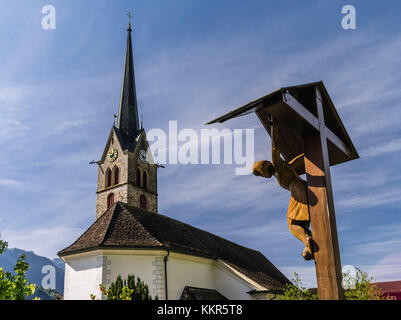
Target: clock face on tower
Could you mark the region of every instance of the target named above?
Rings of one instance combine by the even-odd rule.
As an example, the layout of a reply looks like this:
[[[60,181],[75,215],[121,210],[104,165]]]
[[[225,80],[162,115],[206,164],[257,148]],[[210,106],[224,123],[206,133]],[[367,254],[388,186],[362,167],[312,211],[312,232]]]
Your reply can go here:
[[[139,151],[139,156],[140,160],[144,163],[147,163],[147,158],[146,160],[147,156],[146,158],[146,153],[143,149]]]
[[[116,149],[112,149],[108,152],[107,157],[110,162],[116,161],[115,160],[117,159],[118,155],[118,151]]]

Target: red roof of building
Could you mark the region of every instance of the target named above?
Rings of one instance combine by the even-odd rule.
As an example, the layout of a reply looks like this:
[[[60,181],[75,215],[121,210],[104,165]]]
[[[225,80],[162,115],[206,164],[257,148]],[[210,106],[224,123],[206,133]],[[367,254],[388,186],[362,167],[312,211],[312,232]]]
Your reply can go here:
[[[392,293],[401,292],[401,279],[400,281],[396,281],[380,282],[375,283],[382,291],[384,293]]]

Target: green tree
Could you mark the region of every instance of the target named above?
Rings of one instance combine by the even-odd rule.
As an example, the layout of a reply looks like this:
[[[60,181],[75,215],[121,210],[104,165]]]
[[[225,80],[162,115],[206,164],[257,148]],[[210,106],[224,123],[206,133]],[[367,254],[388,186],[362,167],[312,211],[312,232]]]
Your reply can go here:
[[[118,275],[116,280],[110,284],[108,295],[106,292],[107,298],[109,300],[119,300],[121,299],[117,299],[121,296],[122,290],[124,286],[123,281],[120,275]]]
[[[384,300],[387,298],[382,296],[383,294],[380,288],[376,285],[373,277],[369,277],[367,273],[363,271],[358,268],[354,268],[356,269],[356,273],[353,277],[348,274],[343,274],[343,278],[347,278],[349,283],[351,284],[349,289],[345,290],[345,300]]]
[[[279,298],[279,300],[317,300],[317,296],[312,294],[309,289],[305,288],[300,278],[298,273],[294,272],[294,276],[291,280],[292,284],[286,284],[286,288],[284,291],[284,295]]]
[[[8,243],[0,239],[0,254],[2,254],[6,249],[8,245]]]
[[[386,300],[387,298],[383,296],[381,289],[376,285],[373,277],[369,277],[369,275],[358,268],[356,268],[356,275],[343,274],[343,279],[346,279],[349,287],[345,291],[345,300]],[[291,280],[293,284],[287,284],[283,296],[278,299],[283,300],[316,300],[318,299],[317,295],[311,294],[310,290],[305,288],[302,283],[298,274],[294,272],[294,278]]]
[[[25,255],[21,255],[18,259],[16,264],[14,268],[15,275],[9,272],[5,272],[2,267],[0,270],[0,300],[24,300],[28,296],[32,295],[35,290],[35,285],[29,284],[26,278],[26,273],[29,268],[29,264],[24,260],[26,259]],[[6,241],[0,240],[0,254],[6,250],[8,245]]]
[[[122,276],[118,275],[115,281],[111,283],[109,288],[107,289],[102,285],[100,285],[100,290],[104,296],[105,295],[107,300],[152,300],[148,287],[139,277],[136,280],[134,275],[128,275],[127,279],[123,281]],[[95,300],[96,296],[92,294],[90,299]],[[158,300],[157,295],[154,300]]]

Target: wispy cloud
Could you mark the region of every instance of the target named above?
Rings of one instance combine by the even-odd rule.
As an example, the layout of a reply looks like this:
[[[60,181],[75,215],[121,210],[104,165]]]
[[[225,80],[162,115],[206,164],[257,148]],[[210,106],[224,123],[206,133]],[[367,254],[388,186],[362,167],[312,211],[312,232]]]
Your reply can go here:
[[[17,247],[18,248],[29,251],[33,251],[37,254],[51,258],[55,257],[55,253],[62,249],[66,242],[73,238],[77,238],[84,230],[81,228],[75,228],[60,226],[56,226],[54,227],[21,229],[15,230],[2,230],[2,238],[7,240],[9,248]]]
[[[365,149],[361,151],[361,156],[367,157],[372,156],[380,156],[384,153],[399,151],[401,150],[401,138],[397,138],[399,139],[395,139],[388,141],[383,141],[380,143],[376,143],[374,147],[370,147]]]
[[[294,273],[297,273],[302,282],[302,285],[306,288],[315,288],[317,287],[316,276],[315,267],[313,266],[307,266],[294,265],[290,266],[279,266],[280,271],[290,280],[294,279]]]
[[[351,33],[333,31],[317,12],[338,11],[337,5],[320,4],[308,12],[317,13],[312,26],[299,18],[305,7],[287,11],[285,20],[265,8],[273,3],[259,2],[261,10],[244,4],[243,19],[236,19],[235,29],[226,14],[237,11],[234,7],[215,7],[213,13],[223,9],[225,19],[218,18],[219,26],[211,31],[204,27],[210,17],[204,11],[188,24],[187,14],[191,14],[193,8],[183,8],[177,17],[172,10],[168,20],[154,19],[146,5],[142,8],[148,27],[137,25],[135,49],[135,66],[139,104],[146,129],[157,128],[167,129],[169,120],[179,120],[179,127],[199,130],[209,120],[280,87],[319,80],[323,80],[362,158],[357,161],[332,168],[337,213],[351,212],[358,222],[380,224],[379,219],[365,220],[369,213],[392,211],[401,204],[400,172],[395,163],[401,150],[401,143],[398,137],[401,118],[399,103],[401,95],[400,74],[393,71],[400,63],[401,36],[377,28],[377,22],[368,24]],[[86,12],[91,3],[77,3],[78,10],[64,7],[70,28],[61,27],[54,33],[43,33],[35,16],[24,21],[24,29],[16,28],[10,37],[0,37],[2,67],[0,78],[0,146],[4,151],[0,156],[0,166],[5,169],[0,177],[1,197],[3,208],[1,229],[11,245],[33,250],[51,257],[59,250],[69,244],[94,220],[95,211],[96,167],[89,167],[88,162],[100,156],[118,106],[124,50],[125,35],[121,34],[121,49],[115,49],[115,35],[121,33],[120,24],[109,24],[100,10],[88,20],[75,18],[74,14]],[[303,261],[300,255],[302,244],[291,235],[287,227],[285,215],[290,195],[273,181],[249,176],[235,176],[233,166],[184,166],[178,165],[159,170],[159,200],[161,213],[180,219],[261,251],[291,279],[293,271],[299,272],[308,286],[314,286],[314,268]],[[354,240],[345,243],[344,252],[351,250],[358,259],[352,263],[374,266],[378,255],[390,255],[393,246],[399,246],[399,236],[389,229],[371,230],[368,237],[348,221],[338,228],[346,236],[351,233]],[[223,124],[228,128],[255,128],[255,160],[270,158],[267,135],[255,116],[251,115]],[[16,17],[4,12],[14,12],[15,4],[2,4],[1,19],[5,31]],[[182,34],[174,27],[179,22],[192,27],[200,21],[198,34]],[[399,261],[392,258],[383,262],[383,270],[395,277],[395,268]],[[257,15],[261,11],[272,19],[246,19],[245,15]],[[160,30],[173,34],[167,42]],[[326,26],[316,35],[318,24]],[[339,214],[339,220],[344,221],[347,215]],[[381,234],[392,235],[389,239],[381,238]],[[126,4],[116,3],[119,11]],[[161,18],[165,12],[156,11]],[[60,22],[67,18],[60,15]]]
[[[174,170],[174,179],[169,182],[167,177],[171,177],[171,175],[161,178],[167,183],[167,187],[161,191],[162,197],[162,202],[167,208],[177,204],[186,204],[197,203],[199,207],[211,208],[216,206],[216,197],[222,201],[217,205],[221,209],[228,209],[238,207],[246,208],[251,211],[252,208],[260,208],[261,204],[269,199],[269,208],[274,208],[274,204],[289,200],[287,193],[279,188],[273,180],[264,179],[260,178],[256,180],[254,176],[236,176],[234,173],[234,165],[195,166],[188,166],[178,165]]]
[[[374,190],[370,190],[363,194],[359,192],[358,194],[353,194],[350,196],[343,195],[340,199],[337,200],[337,205],[342,207],[343,212],[358,209],[369,208],[373,208],[379,206],[397,203],[401,201],[401,194],[399,188],[393,189],[388,190],[379,192],[377,192]]]
[[[393,281],[401,279],[401,251],[393,253],[387,255],[382,259],[374,266],[367,268],[369,274],[373,276],[377,281]]]

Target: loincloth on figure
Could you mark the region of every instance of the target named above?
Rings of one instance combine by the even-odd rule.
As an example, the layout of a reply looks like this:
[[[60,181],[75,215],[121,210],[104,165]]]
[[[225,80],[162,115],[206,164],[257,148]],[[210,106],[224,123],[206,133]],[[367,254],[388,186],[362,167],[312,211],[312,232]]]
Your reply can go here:
[[[300,236],[299,235],[295,230],[294,226],[298,226],[304,229],[304,230],[302,233],[306,232],[309,235],[311,235],[311,231],[309,230],[310,226],[310,221],[306,220],[296,220],[288,219],[288,226],[291,231],[294,235],[302,241],[304,241],[304,238]]]
[[[288,208],[287,213],[287,218],[292,220],[303,221],[309,221],[310,219],[308,204],[307,185],[305,181],[301,179],[296,179],[298,180],[290,184],[291,197]]]

